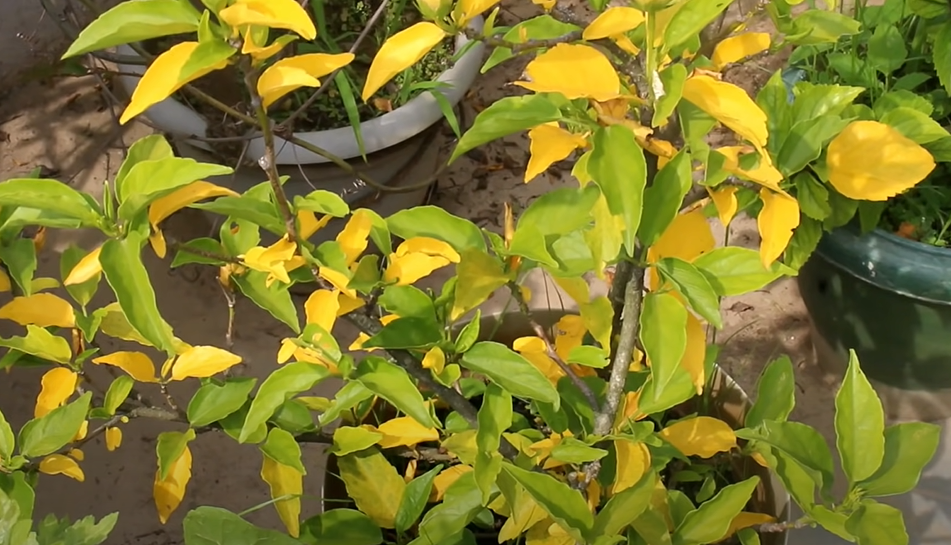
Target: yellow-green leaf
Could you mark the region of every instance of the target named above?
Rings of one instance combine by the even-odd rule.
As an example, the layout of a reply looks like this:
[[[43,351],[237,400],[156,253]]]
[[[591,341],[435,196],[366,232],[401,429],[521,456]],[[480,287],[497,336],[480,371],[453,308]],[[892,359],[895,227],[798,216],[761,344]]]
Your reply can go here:
[[[838,192],[847,197],[858,200],[884,201],[915,186],[935,169],[935,161],[931,154],[921,146],[887,125],[874,121],[854,121],[830,142],[827,153],[827,163],[830,182]]]
[[[486,301],[497,289],[505,285],[509,280],[509,276],[505,274],[502,265],[497,258],[479,249],[467,249],[462,255],[456,270],[458,281],[456,285],[450,319],[454,321]]]
[[[317,31],[309,15],[299,3],[293,0],[239,0],[230,6],[221,10],[218,15],[221,20],[232,27],[242,27],[246,25],[266,26],[270,28],[291,30],[307,40],[316,39]]]
[[[683,98],[689,101],[750,142],[759,150],[764,149],[768,139],[767,118],[765,114],[741,87],[726,82],[720,81],[710,76],[698,75],[687,79],[683,92]]]
[[[285,58],[279,60],[266,69],[259,78],[257,84],[257,90],[262,99],[264,107],[268,107],[285,95],[301,87],[320,87],[319,78],[331,73],[335,70],[352,62],[354,55],[350,53],[332,54],[314,53]]]
[[[99,257],[102,247],[100,246],[94,250],[85,255],[72,269],[63,281],[63,286],[78,285],[97,277],[102,273],[102,268],[99,261]],[[6,283],[9,285],[9,278]]]
[[[140,352],[124,351],[120,351],[92,359],[93,364],[105,364],[120,368],[137,381],[142,382],[157,382],[155,366],[151,359],[145,354]]]
[[[341,478],[345,483],[348,494],[359,510],[365,514],[376,524],[382,528],[394,529],[395,517],[406,486],[405,481],[375,446],[367,449],[339,457],[338,462]]]
[[[265,455],[262,462],[261,477],[269,485],[272,499],[285,498],[274,502],[275,507],[281,520],[292,537],[300,537],[300,527],[301,497],[303,493],[303,476],[297,469],[280,463]]]
[[[38,293],[28,296],[16,297],[0,309],[0,318],[9,319],[21,325],[35,325],[39,327],[51,327],[70,328],[75,325],[74,309],[69,302],[53,294],[47,293]]]
[[[373,426],[367,425],[358,427],[348,426],[341,426],[336,429],[333,434],[333,448],[332,453],[337,456],[344,456],[351,453],[363,450],[379,443],[384,436],[381,432],[375,430]]]
[[[584,29],[582,37],[588,41],[612,37],[622,34],[635,29],[645,22],[645,17],[642,11],[632,7],[620,6],[609,8],[602,13]]]
[[[557,122],[543,124],[532,129],[528,133],[530,144],[530,156],[526,170],[524,180],[527,183],[549,168],[554,163],[566,159],[574,150],[585,147],[587,143],[584,137],[569,132],[559,127]]]
[[[119,448],[121,445],[123,435],[121,429],[117,427],[110,427],[106,429],[104,434],[105,438],[105,444],[108,451],[113,451]]]
[[[638,483],[646,472],[650,469],[651,463],[650,453],[645,444],[626,440],[618,440],[614,442],[617,460],[615,480],[611,492],[614,495]]]
[[[743,59],[760,53],[768,49],[771,44],[771,37],[769,33],[749,32],[733,36],[725,39],[716,45],[711,59],[717,70],[720,70],[730,63],[734,63]]]
[[[156,58],[148,68],[134,90],[129,104],[120,117],[120,123],[124,124],[153,105],[167,98],[184,85],[211,72],[225,67],[229,58],[235,53],[234,49],[225,43],[215,41],[206,43],[192,42],[183,42],[173,46]]]
[[[37,398],[34,413],[34,418],[41,418],[53,410],[63,405],[75,391],[78,380],[78,375],[70,369],[65,367],[55,367],[44,374],[41,380],[41,391]]]
[[[419,22],[389,37],[380,47],[370,66],[364,88],[362,92],[362,99],[366,101],[395,76],[421,60],[428,52],[446,37],[445,31],[432,22]]]
[[[412,447],[421,442],[435,441],[439,441],[439,434],[436,428],[428,427],[424,426],[411,417],[405,416],[386,421],[377,428],[384,435],[379,444],[381,448],[392,448],[400,446]]]
[[[728,539],[741,529],[757,526],[761,524],[771,523],[776,521],[775,517],[765,514],[745,511],[737,514],[732,520],[727,533],[723,536],[723,540]]]
[[[560,44],[539,55],[527,65],[525,72],[531,81],[518,81],[514,83],[537,93],[555,92],[563,94],[567,99],[588,98],[603,102],[620,97],[620,79],[612,64],[603,53],[591,46],[579,44]]]
[[[206,378],[227,370],[242,361],[241,357],[226,350],[212,346],[195,346],[182,353],[177,359],[172,368],[171,374],[172,380],[182,380],[189,377]]]
[[[237,193],[229,189],[221,187],[206,181],[196,181],[180,188],[167,195],[153,201],[150,206],[148,213],[150,224],[156,226],[176,212],[192,204],[208,198],[224,196],[240,197]],[[71,278],[74,273],[69,273]]]
[[[742,178],[756,183],[775,191],[782,191],[779,185],[785,177],[776,169],[768,155],[761,153],[758,164],[754,168],[747,170],[740,168],[740,156],[755,151],[748,146],[727,146],[715,149],[714,151],[724,156],[725,160],[722,166],[723,170]]]
[[[51,454],[40,461],[38,468],[41,473],[52,475],[64,475],[74,479],[80,482],[84,482],[85,478],[83,471],[79,466],[76,460],[65,455],[59,454]]]
[[[800,224],[800,213],[798,201],[784,192],[779,194],[762,187],[759,194],[764,205],[757,218],[757,226],[762,239],[760,250],[760,254],[763,266],[768,269],[779,256],[783,253],[792,237],[794,229]]]
[[[188,483],[191,477],[192,455],[189,448],[185,446],[180,456],[170,464],[166,479],[161,479],[161,471],[157,468],[153,486],[153,497],[161,523],[165,524],[171,515],[181,503],[184,497]]]
[[[736,446],[736,437],[731,427],[723,421],[712,417],[704,416],[699,416],[679,421],[658,432],[661,437],[687,456],[698,456],[702,458],[709,458],[720,452],[726,452]]]

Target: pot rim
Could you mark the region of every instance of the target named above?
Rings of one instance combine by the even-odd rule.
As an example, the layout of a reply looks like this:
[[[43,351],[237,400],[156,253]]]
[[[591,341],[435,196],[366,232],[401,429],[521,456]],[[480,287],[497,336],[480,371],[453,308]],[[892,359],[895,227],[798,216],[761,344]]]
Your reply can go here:
[[[431,92],[424,92],[392,111],[360,124],[365,153],[368,155],[399,144],[423,132],[444,117],[438,101]],[[146,109],[143,115],[164,132],[184,137],[189,144],[207,151],[212,151],[206,142],[187,138],[193,136],[206,137],[208,124],[196,111],[170,97]],[[480,71],[485,44],[478,42],[469,46],[465,53],[447,70],[436,80],[450,86],[440,91],[451,107],[455,107],[471,87]],[[296,137],[343,159],[354,159],[362,156],[353,128],[347,126],[329,130],[294,133]],[[276,163],[280,165],[319,164],[330,163],[330,160],[276,136]],[[118,68],[121,72],[139,74],[135,76],[122,75],[117,78],[125,91],[131,95],[148,66],[119,64]],[[264,156],[263,135],[248,141],[247,156],[255,160]],[[457,53],[471,41],[464,32],[456,37],[455,52]],[[484,22],[481,16],[469,21],[468,28],[478,32]],[[127,45],[119,45],[116,52],[134,57],[135,51]]]

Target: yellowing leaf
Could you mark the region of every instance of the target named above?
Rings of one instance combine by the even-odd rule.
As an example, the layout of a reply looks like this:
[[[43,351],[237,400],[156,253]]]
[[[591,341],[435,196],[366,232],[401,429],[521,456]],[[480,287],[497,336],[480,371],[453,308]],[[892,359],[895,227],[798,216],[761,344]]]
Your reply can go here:
[[[227,370],[241,362],[241,357],[226,350],[212,346],[195,346],[180,354],[173,365],[171,373],[172,380],[183,380],[190,377],[199,378],[206,378]]]
[[[648,249],[648,263],[655,263],[664,257],[675,257],[688,261],[692,261],[701,255],[712,250],[716,244],[708,221],[700,207],[688,213],[679,214],[671,223],[653,246]]]
[[[0,269],[0,293],[10,292],[12,288],[11,280],[8,274],[2,269]],[[9,366],[7,369],[11,369]]]
[[[681,361],[681,365],[690,375],[698,396],[702,394],[706,381],[705,370],[706,346],[706,330],[704,324],[691,313],[687,313],[687,322],[686,335],[687,340],[684,354]]]
[[[721,224],[725,227],[729,226],[738,209],[738,202],[736,196],[738,186],[728,185],[724,185],[716,189],[707,188],[709,194],[716,208]]]
[[[432,370],[437,375],[443,372],[446,362],[446,358],[445,354],[440,347],[435,346],[429,350],[424,357],[422,363],[423,368]]]
[[[559,358],[563,361],[567,361],[570,351],[583,343],[583,338],[587,331],[582,317],[574,314],[566,314],[556,323],[554,328],[555,336],[554,340],[555,350]]]
[[[536,337],[523,337],[514,341],[513,345],[513,349],[528,360],[551,381],[553,385],[557,385],[560,378],[565,375],[555,362],[547,355],[547,348],[543,339]]]
[[[298,234],[302,240],[307,240],[320,229],[327,225],[333,217],[325,214],[319,220],[314,212],[306,210],[299,210],[297,213],[298,223],[299,221]]]
[[[362,93],[362,99],[366,101],[388,82],[399,73],[420,61],[428,52],[446,37],[446,33],[433,22],[419,22],[389,37],[380,47],[370,66]]]
[[[784,179],[783,175],[773,165],[768,154],[761,154],[759,162],[755,168],[748,170],[741,169],[739,163],[740,155],[755,151],[747,146],[729,146],[714,149],[726,158],[723,166],[724,170],[741,178],[746,179],[776,191],[782,191],[779,185]]]
[[[769,33],[748,32],[727,38],[716,45],[711,59],[717,70],[721,70],[727,65],[762,52],[768,49],[771,44],[771,37]]]
[[[308,41],[315,39],[317,31],[309,15],[299,3],[293,0],[239,0],[233,4],[221,10],[218,15],[223,22],[233,27],[243,27],[247,25],[255,25],[278,29],[285,29],[295,32]]]
[[[371,447],[338,457],[338,464],[340,475],[346,486],[348,494],[358,509],[366,515],[380,528],[393,528],[401,499],[406,488],[406,484],[403,478],[377,447]]]
[[[245,266],[254,270],[268,273],[265,286],[270,287],[274,280],[279,280],[284,283],[290,283],[287,266],[294,257],[297,248],[296,243],[292,241],[286,235],[267,248],[257,246],[249,249],[243,256],[239,256]]]
[[[704,416],[699,416],[679,421],[665,428],[658,434],[686,456],[698,456],[702,458],[709,458],[720,452],[726,452],[736,446],[736,437],[730,426],[723,421],[712,417]]]
[[[30,286],[33,293],[35,293],[58,288],[60,285],[56,279],[47,277],[42,277],[38,278],[35,278],[31,281]]]
[[[275,55],[279,52],[287,45],[297,38],[292,35],[284,35],[277,38],[270,45],[265,45],[267,36],[264,36],[259,45],[254,39],[254,33],[249,26],[245,32],[241,53],[253,57],[255,65]]]
[[[615,432],[623,432],[630,421],[639,421],[648,415],[639,411],[639,401],[642,390],[638,390],[633,392],[626,392],[622,401],[621,410],[618,411],[615,421],[614,428]]]
[[[122,432],[120,428],[116,427],[110,427],[106,429],[104,434],[106,447],[108,451],[113,451],[120,447],[122,440]]]
[[[765,114],[741,87],[705,75],[697,75],[687,79],[683,92],[683,98],[689,101],[750,142],[759,150],[764,149],[768,140],[767,118]]]
[[[413,418],[408,416],[404,416],[387,421],[382,424],[378,427],[378,431],[384,434],[384,436],[379,443],[380,447],[385,449],[401,446],[412,447],[421,442],[434,441],[438,441],[439,437],[438,431],[434,428],[429,428],[421,424]]]
[[[458,7],[458,18],[456,22],[458,27],[462,27],[475,17],[483,13],[499,2],[499,0],[459,0]]]
[[[624,440],[618,440],[614,442],[617,457],[617,466],[615,480],[610,493],[614,495],[636,484],[650,468],[651,456],[645,444]]]
[[[768,523],[776,522],[775,517],[766,514],[749,512],[740,512],[735,516],[731,522],[728,530],[722,539],[725,540],[731,537],[738,531],[742,529]]]
[[[837,191],[847,197],[858,200],[884,201],[915,186],[934,170],[936,165],[933,157],[928,151],[890,126],[874,121],[854,121],[830,142],[827,152],[827,163],[830,182]]]
[[[786,193],[776,193],[764,188],[760,192],[760,196],[763,202],[763,208],[757,217],[757,226],[762,239],[760,250],[761,259],[764,267],[769,268],[776,259],[782,254],[792,237],[794,229],[800,224],[800,209],[797,201]]]
[[[34,418],[41,418],[53,410],[63,405],[75,391],[78,380],[78,375],[70,369],[65,367],[55,367],[44,374],[41,380],[41,390],[36,402],[34,413]]]
[[[442,256],[432,256],[420,253],[411,253],[401,256],[391,255],[383,276],[385,282],[395,282],[399,285],[409,285],[427,276],[437,269],[447,266],[452,262]]]
[[[157,468],[153,486],[153,497],[158,512],[160,523],[165,524],[171,515],[181,503],[184,497],[188,483],[191,477],[192,459],[192,453],[186,445],[180,456],[170,464],[166,479],[161,480],[161,471]]]
[[[463,475],[468,472],[473,470],[472,466],[464,465],[456,465],[445,469],[438,474],[434,479],[429,500],[430,503],[437,503],[442,501],[446,490]]]
[[[529,81],[518,81],[514,83],[537,93],[555,92],[563,94],[567,99],[588,98],[601,102],[620,97],[620,79],[612,64],[603,53],[588,45],[574,44],[560,44],[539,55],[526,66],[525,74],[529,77]]]
[[[88,420],[84,420],[76,434],[72,440],[73,442],[84,440],[88,432]]]
[[[352,297],[345,293],[341,292],[338,295],[338,304],[337,317],[342,316],[347,314],[364,306],[367,303],[362,299],[358,297]]]
[[[53,294],[47,293],[38,293],[28,296],[18,296],[0,308],[0,318],[9,319],[21,325],[35,325],[39,327],[51,327],[70,328],[75,325],[74,309],[69,302]]]
[[[77,448],[73,448],[68,451],[67,455],[75,460],[80,462],[84,460],[85,456],[83,451]]]
[[[174,213],[190,205],[209,198],[224,196],[239,196],[235,191],[204,181],[196,181],[176,190],[171,193],[152,202],[149,208],[148,214],[150,223],[154,228]]]
[[[312,292],[304,304],[306,323],[318,325],[329,333],[333,328],[339,308],[339,301],[337,293],[333,291],[323,289]]]
[[[300,536],[300,528],[301,496],[303,492],[303,476],[296,468],[279,463],[268,456],[264,454],[261,472],[261,477],[269,486],[272,499],[288,496],[294,497],[278,500],[273,504],[289,534],[295,538]]]
[[[153,105],[166,99],[183,86],[213,71],[227,67],[227,57],[210,64],[195,66],[191,61],[193,55],[200,46],[200,42],[183,42],[173,46],[154,59],[138,83],[126,108],[120,118],[120,124],[124,124]]]
[[[60,454],[51,454],[40,461],[38,468],[40,472],[50,475],[64,475],[74,479],[80,482],[84,482],[85,478],[83,471],[79,466],[76,460],[67,456]]]
[[[541,6],[546,12],[550,11],[554,8],[557,3],[557,0],[532,0],[532,3]]]
[[[555,523],[551,517],[549,517],[530,528],[525,537],[525,545],[574,545],[577,541],[567,533],[559,524]]]
[[[105,364],[120,368],[137,381],[146,383],[157,382],[155,375],[155,366],[151,359],[145,354],[140,352],[124,351],[119,351],[93,359],[91,363],[98,364]]]
[[[268,107],[285,95],[301,87],[320,87],[319,78],[331,73],[335,70],[352,62],[354,55],[350,53],[332,54],[314,53],[285,58],[279,60],[267,68],[261,75],[257,83],[257,90],[261,97],[264,106]]]
[[[334,287],[353,299],[357,297],[356,291],[348,287],[350,279],[345,275],[328,267],[319,267],[318,274],[319,276],[328,282]]]
[[[635,29],[645,22],[644,12],[632,7],[610,7],[602,13],[584,29],[582,37],[588,41],[612,37],[622,34]]]
[[[514,541],[522,534],[534,525],[548,517],[548,513],[538,505],[524,489],[518,488],[516,492],[517,496],[512,511],[506,520],[499,532],[499,541],[505,543]]]
[[[337,235],[336,240],[339,244],[346,257],[346,264],[351,265],[366,250],[368,243],[368,239],[373,223],[373,219],[366,210],[361,209],[354,212],[342,231]]]
[[[557,123],[546,123],[530,130],[528,134],[530,141],[530,156],[525,175],[524,181],[527,183],[549,168],[553,163],[566,159],[575,149],[584,148],[588,144],[584,137],[569,132],[559,127]]]
[[[167,245],[163,234],[161,230],[155,229],[150,235],[148,240],[157,257],[164,259],[167,253]]]

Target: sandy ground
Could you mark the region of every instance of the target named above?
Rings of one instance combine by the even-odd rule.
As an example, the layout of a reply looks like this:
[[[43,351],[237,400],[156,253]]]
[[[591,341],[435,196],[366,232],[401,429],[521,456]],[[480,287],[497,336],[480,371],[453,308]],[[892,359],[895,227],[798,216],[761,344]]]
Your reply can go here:
[[[159,523],[149,494],[155,469],[155,438],[159,432],[176,428],[165,423],[136,421],[124,427],[124,446],[110,454],[98,440],[86,446],[85,484],[62,477],[41,477],[36,511],[77,517],[88,514],[99,516],[120,510],[121,516],[109,544],[168,545],[181,543],[181,517],[189,510],[200,505],[216,505],[240,512],[268,500],[267,486],[260,480],[260,455],[254,446],[238,446],[230,438],[206,433],[193,443],[194,467],[185,502],[165,527]],[[0,179],[24,175],[38,165],[79,189],[99,193],[103,180],[114,177],[125,146],[151,129],[134,123],[120,130],[94,79],[85,78],[32,83],[13,91],[0,106]],[[770,359],[786,352],[797,365],[798,403],[793,417],[816,426],[830,435],[835,381],[816,367],[805,312],[793,280],[786,279],[758,292],[724,300],[724,328],[717,338],[727,341],[720,363],[746,389],[752,392],[759,372]],[[515,135],[486,146],[453,164],[441,179],[433,203],[499,232],[505,201],[522,210],[535,197],[551,189],[576,183],[570,176],[570,165],[557,165],[528,185],[521,180],[528,155],[525,135]],[[188,267],[172,272],[147,250],[147,264],[158,295],[159,306],[180,337],[192,344],[223,344],[228,309],[211,270]],[[247,361],[246,374],[265,377],[274,368],[275,354],[286,329],[248,301],[238,301],[234,350]],[[41,372],[19,369],[0,379],[0,407],[16,428],[31,417]],[[516,62],[494,70],[479,81],[466,105],[470,120],[475,108],[514,91],[504,83],[516,77],[524,65]],[[58,276],[58,253],[72,242],[89,249],[97,240],[94,232],[53,233],[40,260],[38,276]],[[304,517],[317,512],[323,459],[320,447],[307,446],[304,455],[309,472],[305,482]],[[179,240],[208,235],[212,227],[203,215],[186,211],[173,218],[168,229]],[[755,223],[742,216],[733,222],[730,239],[735,244],[758,245]],[[756,87],[776,66],[760,67],[730,75],[745,87]],[[250,516],[252,521],[265,526],[280,527],[272,508],[268,507]],[[355,333],[343,323],[336,330],[345,346]],[[95,380],[107,384],[111,376],[101,368],[92,370]],[[16,325],[2,323],[0,336],[19,334]],[[534,296],[533,303],[542,307],[548,299],[558,306],[557,298]],[[332,395],[336,384],[323,384],[318,395]],[[107,289],[102,289],[94,305],[109,303]],[[544,278],[535,278],[535,294],[544,293]],[[119,350],[120,343],[103,342],[103,351]],[[172,390],[177,399],[187,400],[191,392]]]

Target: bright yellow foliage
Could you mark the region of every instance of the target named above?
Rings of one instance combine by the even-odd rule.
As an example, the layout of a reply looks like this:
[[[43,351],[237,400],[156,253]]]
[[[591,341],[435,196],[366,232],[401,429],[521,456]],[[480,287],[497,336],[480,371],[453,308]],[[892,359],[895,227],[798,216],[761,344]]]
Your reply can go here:
[[[213,346],[194,346],[178,356],[172,367],[171,376],[172,380],[183,380],[187,378],[206,378],[225,371],[238,364],[242,361],[241,357],[226,350]]]
[[[446,32],[432,22],[419,22],[398,32],[387,39],[380,47],[370,66],[361,96],[364,101],[368,101],[375,93],[399,73],[420,61],[423,57],[446,37]]]
[[[85,476],[77,461],[67,456],[60,454],[52,454],[43,458],[40,462],[38,468],[41,473],[52,475],[64,475],[80,482],[84,482]]]
[[[261,477],[269,486],[272,498],[276,499],[288,496],[292,497],[276,501],[274,505],[282,522],[291,536],[297,538],[300,534],[300,528],[301,496],[303,492],[303,475],[295,468],[279,463],[264,454],[261,472]]]
[[[731,427],[723,421],[709,416],[698,416],[685,419],[670,425],[659,432],[661,437],[687,456],[698,456],[702,458],[709,458],[720,452],[726,452],[736,446],[736,437]]]
[[[70,303],[58,296],[48,293],[38,293],[28,296],[18,296],[0,308],[0,318],[11,320],[21,325],[33,325],[44,328],[49,327],[70,328],[75,325],[74,309]]]
[[[157,382],[155,366],[151,359],[145,354],[140,352],[124,351],[118,351],[96,358],[92,359],[92,363],[109,365],[120,368],[138,382]]]
[[[34,418],[41,418],[53,410],[65,404],[70,397],[75,392],[79,377],[75,372],[66,367],[55,367],[44,374],[41,380],[41,391],[37,398],[34,413]]]
[[[171,463],[166,479],[161,480],[161,471],[157,468],[153,486],[153,496],[160,522],[165,525],[171,515],[181,503],[184,497],[188,483],[191,478],[192,453],[186,445],[180,456]]]

